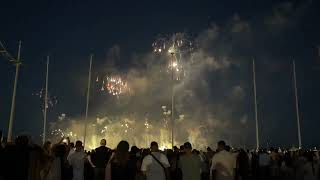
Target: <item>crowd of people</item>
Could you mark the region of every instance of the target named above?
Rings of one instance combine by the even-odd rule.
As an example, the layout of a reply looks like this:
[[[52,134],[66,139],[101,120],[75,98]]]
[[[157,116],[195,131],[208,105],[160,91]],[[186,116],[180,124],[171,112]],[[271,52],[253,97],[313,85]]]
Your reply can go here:
[[[231,148],[223,141],[218,141],[216,151],[209,147],[204,151],[200,151],[193,149],[191,143],[187,142],[180,146],[169,149],[163,151],[159,150],[158,142],[151,142],[150,147],[141,149],[135,146],[130,147],[128,141],[120,141],[115,150],[108,148],[106,139],[102,139],[99,147],[91,151],[85,151],[81,141],[71,142],[68,138],[55,144],[48,141],[42,146],[32,144],[28,136],[18,136],[14,143],[1,144],[0,149],[0,180],[251,180],[260,179],[267,180],[271,179],[315,180],[319,180],[319,165],[320,163],[318,151],[305,151],[301,150],[291,151],[276,149],[253,151]]]

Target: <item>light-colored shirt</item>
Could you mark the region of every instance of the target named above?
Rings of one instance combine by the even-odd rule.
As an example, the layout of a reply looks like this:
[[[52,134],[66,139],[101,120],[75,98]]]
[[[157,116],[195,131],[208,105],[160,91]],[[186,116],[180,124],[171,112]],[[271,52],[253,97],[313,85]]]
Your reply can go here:
[[[146,174],[147,180],[164,180],[166,179],[165,175],[165,171],[161,165],[150,155],[147,155],[143,160],[141,167],[141,171],[146,172]],[[166,168],[170,167],[170,165],[166,156],[163,154],[159,152],[152,152],[152,156],[153,154],[163,165]]]
[[[200,180],[201,176],[200,171],[201,173],[201,161],[200,156],[191,154],[192,155],[184,155],[180,157],[179,164],[179,168],[181,168],[183,179],[184,180]]]
[[[236,160],[235,156],[231,153],[224,150],[222,150],[214,155],[212,159],[212,164],[210,170],[211,178],[213,169],[215,172],[215,179],[220,180],[233,180],[235,175],[234,172],[234,171],[236,167]]]
[[[81,151],[76,151],[72,153],[67,158],[70,165],[72,166],[73,170],[73,180],[84,180],[84,164],[87,156],[85,152]]]

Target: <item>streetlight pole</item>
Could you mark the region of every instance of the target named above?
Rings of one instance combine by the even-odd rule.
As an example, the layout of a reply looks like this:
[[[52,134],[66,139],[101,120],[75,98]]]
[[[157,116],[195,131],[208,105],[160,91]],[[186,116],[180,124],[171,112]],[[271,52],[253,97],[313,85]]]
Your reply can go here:
[[[89,72],[88,79],[87,95],[86,104],[85,120],[85,121],[84,137],[83,144],[85,148],[86,139],[88,118],[89,103],[90,99],[90,94],[91,78],[91,73],[92,65],[93,55],[91,55],[90,58]]]
[[[17,59],[12,62],[16,65],[15,77],[13,90],[12,99],[11,107],[10,116],[9,122],[7,142],[12,142],[13,126],[14,115],[15,109],[16,94],[17,84],[19,72],[20,67],[21,63],[20,59],[21,47],[21,41],[19,41],[19,45]]]
[[[47,56],[46,71],[46,75],[45,88],[45,92],[44,107],[44,115],[43,130],[43,144],[45,143],[46,137],[46,132],[47,116],[48,100],[48,83],[49,67],[49,56]]]
[[[254,94],[254,100],[255,110],[255,114],[256,130],[256,149],[258,150],[260,148],[259,135],[259,130],[258,115],[257,98],[256,81],[256,74],[255,65],[255,61],[253,58],[253,65],[252,63],[253,69],[253,78]]]
[[[295,98],[296,112],[297,124],[297,128],[298,138],[299,148],[303,147],[302,146],[301,134],[300,121],[299,106],[298,91],[297,87],[296,70],[295,61],[293,61],[293,74],[294,86]]]
[[[172,57],[171,58],[171,68],[172,72],[171,76],[172,75],[171,79],[172,83],[171,88],[171,136],[172,150],[174,146],[174,69],[173,65],[174,59],[174,52],[171,52]]]

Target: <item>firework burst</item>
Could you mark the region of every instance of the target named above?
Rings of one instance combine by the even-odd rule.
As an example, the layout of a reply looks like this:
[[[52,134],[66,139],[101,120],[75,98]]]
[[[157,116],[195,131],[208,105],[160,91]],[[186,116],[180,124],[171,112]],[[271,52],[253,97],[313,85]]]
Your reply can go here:
[[[153,52],[157,54],[166,54],[170,56],[170,62],[167,66],[167,71],[168,73],[173,71],[176,80],[180,80],[181,78],[185,76],[185,69],[183,60],[186,54],[190,54],[194,51],[196,42],[189,36],[185,33],[176,33],[170,36],[159,36],[156,40],[152,45],[153,49]]]
[[[41,91],[31,94],[38,97],[39,97],[39,98],[41,102],[41,108],[43,111],[46,107],[46,109],[52,108],[56,105],[58,104],[58,98],[55,96],[50,95],[50,93],[48,93],[47,100],[47,104],[44,104],[45,100],[45,90],[43,89],[39,90]]]
[[[101,86],[101,91],[104,91],[109,93],[111,95],[116,96],[120,97],[119,96],[130,92],[127,81],[125,80],[120,76],[113,76],[109,75],[111,76],[106,76],[102,79]],[[99,82],[99,77],[97,77],[96,82]]]
[[[189,53],[193,51],[195,47],[195,42],[192,37],[189,36],[185,33],[176,33],[172,35],[159,36],[153,44],[152,43],[153,51],[156,53],[182,54]]]

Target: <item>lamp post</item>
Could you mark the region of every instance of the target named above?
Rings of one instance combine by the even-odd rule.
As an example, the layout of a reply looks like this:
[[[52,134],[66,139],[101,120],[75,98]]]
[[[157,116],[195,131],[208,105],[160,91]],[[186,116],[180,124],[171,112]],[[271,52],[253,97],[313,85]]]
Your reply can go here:
[[[297,86],[296,71],[296,67],[294,59],[293,61],[293,76],[294,86],[295,100],[296,110],[297,126],[298,141],[299,145],[299,149],[302,148],[301,131],[300,122],[299,105],[298,91]]]
[[[259,129],[258,112],[258,107],[257,98],[256,81],[256,74],[255,65],[255,61],[253,58],[253,65],[252,63],[253,71],[253,79],[254,93],[254,97],[255,113],[255,120],[256,124],[255,122],[256,128],[256,149],[258,150],[260,148],[259,133]]]
[[[85,120],[84,136],[83,143],[84,148],[86,143],[87,127],[88,115],[89,107],[90,95],[91,79],[92,63],[93,57],[93,53],[90,57],[89,71],[88,78],[87,94],[86,105]]]
[[[43,113],[44,117],[43,128],[43,144],[45,143],[46,137],[46,132],[47,116],[48,100],[48,83],[49,67],[49,56],[47,56],[46,71],[46,75],[45,90],[44,107]]]
[[[171,138],[172,148],[173,150],[174,144],[174,124],[175,126],[174,121],[174,64],[173,66],[174,58],[174,51],[169,52],[171,53],[171,69],[172,73],[171,76],[172,80],[171,78],[172,83],[171,88]]]
[[[14,118],[15,108],[16,94],[17,84],[19,72],[20,67],[21,63],[20,59],[21,47],[21,41],[19,41],[19,45],[17,59],[15,60],[11,60],[14,64],[16,66],[15,75],[14,85],[13,89],[12,100],[10,113],[10,117],[9,122],[7,142],[12,142],[13,126],[13,122]]]

